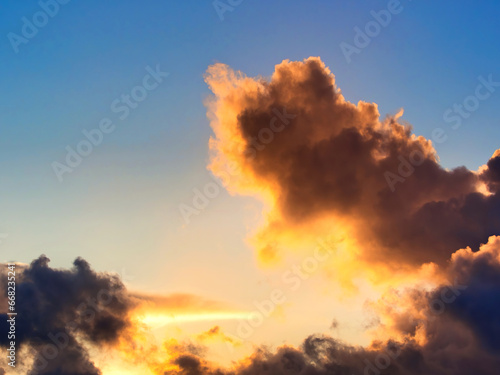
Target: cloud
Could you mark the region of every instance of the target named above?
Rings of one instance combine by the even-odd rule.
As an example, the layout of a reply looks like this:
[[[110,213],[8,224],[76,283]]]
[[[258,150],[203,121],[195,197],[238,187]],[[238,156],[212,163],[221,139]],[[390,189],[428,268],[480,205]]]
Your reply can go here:
[[[215,326],[213,327],[207,331],[202,333],[197,336],[197,340],[201,342],[207,342],[219,340],[233,345],[236,346],[240,346],[241,342],[237,340],[232,338],[224,333],[219,326]]]
[[[129,292],[116,274],[94,272],[83,258],[75,259],[72,269],[55,269],[50,267],[48,258],[43,255],[28,265],[16,264],[16,338],[17,368],[29,374],[93,375],[102,374],[95,361],[103,361],[102,357],[116,353],[124,360],[134,365],[141,363],[153,369],[169,362],[170,352],[201,356],[203,347],[191,344],[179,344],[174,340],[167,340],[161,349],[157,347],[150,328],[144,325],[142,319],[145,314],[169,317],[186,314],[218,314],[232,311],[226,304],[194,295],[178,293],[165,296]],[[3,292],[0,296],[0,333],[0,347],[9,349],[7,306],[7,266],[3,264],[0,270],[0,285]],[[233,341],[215,326],[211,331],[203,333],[199,340],[217,339],[227,342]],[[3,357],[0,361],[0,374],[6,366]],[[95,353],[100,353],[99,358],[90,358]]]
[[[500,236],[492,236],[477,252],[464,248],[453,253],[443,273],[443,282],[433,287],[416,287],[394,290],[370,306],[379,315],[379,323],[375,330],[376,338],[368,347],[353,346],[322,334],[313,334],[305,339],[300,347],[283,346],[274,350],[264,347],[257,348],[252,355],[224,369],[205,359],[206,351],[204,347],[190,342],[180,343],[172,339],[166,340],[161,347],[148,343],[149,338],[131,335],[126,327],[138,323],[129,316],[137,302],[115,276],[94,272],[84,260],[78,258],[71,270],[50,269],[47,257],[41,256],[18,274],[18,314],[26,318],[18,321],[18,344],[39,353],[32,367],[32,373],[49,374],[101,374],[89,354],[89,344],[104,350],[125,351],[131,364],[145,366],[154,374],[185,375],[316,375],[339,374],[443,375],[496,374],[500,364]],[[226,341],[226,335],[216,326],[196,337],[201,342],[215,339]],[[88,300],[100,294],[102,290],[113,290],[113,298],[106,303]],[[48,345],[53,345],[59,353],[55,358],[47,360]],[[86,309],[92,305],[98,307],[92,320]],[[41,371],[38,367],[43,357],[47,363]],[[0,345],[4,348],[7,343],[2,341]]]
[[[181,348],[172,356],[167,374],[188,375],[316,375],[338,374],[362,375],[468,375],[472,374],[495,375],[500,367],[500,331],[500,237],[493,237],[477,252],[472,252],[470,248],[459,250],[454,253],[445,272],[446,282],[431,289],[412,289],[396,292],[395,299],[385,298],[375,304],[381,316],[381,331],[389,331],[394,338],[376,338],[368,348],[348,345],[325,335],[310,335],[300,347],[283,346],[274,351],[263,347],[258,349],[249,357],[235,364],[230,369],[223,369],[204,360],[202,356],[187,352]]]
[[[482,180],[487,184],[488,188],[491,193],[498,193],[500,189],[500,149],[496,150],[492,157],[488,162],[481,175]]]
[[[26,359],[19,356],[19,350],[30,349],[34,361],[31,365],[31,372],[39,374],[101,374],[89,357],[86,345],[96,345],[104,348],[117,342],[131,324],[128,314],[133,305],[122,283],[117,276],[94,272],[86,261],[80,258],[76,259],[71,270],[54,269],[49,266],[49,259],[42,255],[31,263],[28,267],[17,269],[16,290],[16,343],[18,351],[18,360],[26,365]],[[0,317],[0,332],[7,332],[7,316],[4,312]],[[0,338],[0,346],[8,347],[10,340],[3,334]],[[7,285],[5,272],[2,276],[2,285]]]
[[[319,58],[312,57],[300,62],[282,61],[269,79],[248,77],[222,64],[211,65],[206,74],[206,81],[214,95],[206,104],[214,135],[210,140],[211,157],[210,170],[225,181],[230,193],[260,196],[268,206],[266,221],[254,238],[263,259],[271,243],[288,246],[310,236],[317,236],[323,227],[332,228],[349,236],[356,259],[398,267],[419,265],[430,262],[445,264],[454,249],[470,246],[475,250],[492,235],[500,234],[499,157],[491,159],[485,172],[480,176],[462,166],[452,170],[442,168],[430,141],[413,134],[410,126],[400,121],[401,112],[381,120],[376,104],[361,101],[355,105],[347,101],[335,83],[335,77]],[[478,192],[481,181],[489,186],[491,195]],[[239,172],[232,178],[226,178],[229,170]],[[277,251],[273,245],[273,257]]]
[[[459,293],[447,312],[451,317],[471,328],[477,339],[484,349],[492,353],[500,353],[500,245],[500,237],[491,237],[487,244],[483,245],[480,252],[474,253],[468,248],[454,253],[452,259],[452,265],[449,276],[462,285],[467,285],[467,288]],[[441,289],[439,293],[444,293]]]
[[[210,141],[212,156],[209,169],[223,180],[231,193],[257,195],[266,203],[265,222],[253,238],[262,258],[280,259],[283,249],[303,246],[319,235],[330,233],[336,252],[323,267],[335,266],[335,277],[352,278],[354,274],[397,280],[383,297],[366,305],[378,316],[372,330],[375,339],[368,347],[352,346],[322,334],[311,334],[299,347],[257,348],[252,355],[224,369],[206,360],[204,346],[168,339],[160,347],[150,341],[151,334],[137,316],[141,314],[208,312],[228,311],[225,304],[189,294],[162,296],[128,292],[117,276],[93,271],[85,260],[78,258],[70,270],[50,268],[48,257],[41,256],[29,265],[18,265],[16,310],[22,319],[17,320],[16,341],[28,374],[101,374],[94,357],[95,350],[120,352],[130,364],[146,367],[157,375],[325,375],[329,374],[370,375],[467,375],[472,374],[495,375],[500,367],[500,226],[500,149],[477,173],[462,167],[452,170],[442,168],[430,141],[414,135],[398,114],[381,120],[376,104],[363,102],[355,104],[346,101],[335,84],[335,78],[318,57],[301,62],[281,62],[269,80],[262,78],[249,78],[219,63],[209,68],[206,79],[215,96],[207,102],[214,136]],[[217,339],[230,345],[236,344],[216,326],[194,337],[202,343]],[[428,276],[408,287],[399,276],[416,270]],[[0,331],[8,330],[7,314],[0,315]],[[2,290],[6,291],[6,267],[0,273]],[[0,347],[8,347],[7,335],[1,335]],[[4,291],[0,303],[5,306],[6,296]],[[380,266],[394,272],[380,272]]]

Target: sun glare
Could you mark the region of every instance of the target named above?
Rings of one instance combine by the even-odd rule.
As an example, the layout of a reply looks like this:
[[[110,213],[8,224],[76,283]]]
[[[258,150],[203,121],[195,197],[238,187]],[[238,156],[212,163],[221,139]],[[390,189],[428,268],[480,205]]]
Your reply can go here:
[[[248,312],[208,312],[206,313],[176,314],[163,314],[145,315],[139,318],[143,323],[154,329],[162,327],[169,324],[188,322],[211,321],[246,319],[251,319],[252,313]]]

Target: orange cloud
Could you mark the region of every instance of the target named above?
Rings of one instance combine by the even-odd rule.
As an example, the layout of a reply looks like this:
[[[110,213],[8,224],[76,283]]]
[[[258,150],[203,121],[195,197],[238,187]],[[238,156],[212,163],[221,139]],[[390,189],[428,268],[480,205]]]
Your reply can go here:
[[[381,119],[376,104],[361,101],[355,105],[346,100],[336,85],[334,76],[319,58],[312,57],[300,62],[284,61],[276,66],[270,79],[248,77],[223,64],[216,64],[208,68],[205,79],[214,95],[207,100],[208,115],[214,135],[209,142],[211,153],[210,170],[225,181],[229,193],[256,196],[265,203],[264,222],[250,238],[263,264],[279,261],[282,255],[297,251],[311,251],[317,237],[333,234],[346,251],[325,265],[325,270],[332,270],[346,287],[355,276],[365,277],[375,282],[392,281],[396,282],[406,275],[431,275],[434,271],[428,263],[445,264],[454,249],[470,246],[475,250],[491,236],[500,232],[500,197],[497,190],[496,157],[492,158],[490,169],[481,175],[462,167],[452,170],[442,169],[430,140],[414,135],[410,126],[401,121],[402,109],[395,115]],[[482,187],[487,179],[490,192],[486,193]]]

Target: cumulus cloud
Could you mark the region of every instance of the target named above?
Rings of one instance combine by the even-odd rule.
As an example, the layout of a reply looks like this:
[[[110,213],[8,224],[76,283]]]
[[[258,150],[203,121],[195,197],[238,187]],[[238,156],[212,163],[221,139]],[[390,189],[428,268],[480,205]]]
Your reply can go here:
[[[500,189],[500,149],[494,152],[492,158],[488,162],[481,175],[482,180],[487,184],[488,188],[491,193],[497,193]]]
[[[454,253],[445,272],[445,280],[442,284],[430,289],[412,289],[394,292],[393,299],[387,298],[377,301],[374,305],[381,317],[379,333],[384,332],[393,338],[381,339],[382,335],[367,348],[348,345],[326,335],[310,335],[299,348],[284,346],[274,351],[261,347],[249,357],[235,364],[230,369],[223,369],[204,360],[202,356],[180,349],[168,363],[168,371],[163,372],[166,368],[159,368],[158,374],[195,375],[323,375],[331,374],[368,375],[468,375],[472,374],[495,375],[500,367],[500,297],[500,237],[493,237],[477,252],[472,252],[470,248],[462,249]]]
[[[293,236],[292,242],[311,233],[316,235],[321,223],[343,229],[353,240],[363,259],[370,261],[414,266],[429,262],[444,264],[454,249],[470,246],[475,250],[491,236],[500,233],[500,199],[498,193],[498,156],[490,160],[488,168],[481,176],[463,167],[448,170],[441,167],[430,141],[414,135],[410,126],[400,121],[401,113],[381,119],[376,104],[364,102],[353,104],[346,100],[335,83],[335,77],[319,58],[309,58],[302,62],[282,61],[269,79],[248,77],[222,64],[213,65],[207,70],[206,81],[214,94],[207,104],[214,136],[210,141],[212,155],[210,169],[225,182],[231,193],[260,195],[268,204],[267,221],[254,238],[264,259],[271,243],[285,243],[286,237]],[[483,179],[489,187],[491,194],[480,193],[478,187]],[[235,177],[227,178],[229,170]]]
[[[442,282],[437,286],[395,290],[371,305],[380,318],[375,340],[367,347],[353,346],[322,334],[314,334],[304,340],[300,347],[284,346],[274,350],[264,347],[257,348],[252,355],[224,368],[205,360],[206,349],[198,344],[178,342],[170,338],[160,347],[139,342],[137,336],[129,336],[127,327],[136,323],[128,317],[138,297],[132,297],[116,277],[93,272],[84,260],[77,259],[72,270],[51,269],[48,265],[48,259],[42,256],[20,272],[18,284],[18,313],[26,318],[18,322],[19,342],[21,346],[30,347],[37,356],[36,360],[47,360],[46,366],[40,370],[40,362],[34,362],[30,373],[51,374],[100,374],[87,349],[89,344],[96,345],[101,349],[126,351],[132,363],[145,365],[152,373],[164,375],[317,375],[336,374],[445,375],[496,374],[500,363],[500,236],[493,236],[475,253],[469,247],[455,251],[442,274]],[[213,339],[227,341],[227,336],[216,326],[196,337],[202,343]],[[104,290],[113,290],[112,299],[98,302],[97,296]],[[58,349],[58,356],[48,361],[46,357],[48,344]],[[88,311],[88,306],[95,306],[98,312],[91,318]],[[113,345],[121,338],[127,338],[125,345]],[[0,345],[4,347],[8,344],[1,340]]]
[[[86,345],[96,345],[102,347],[111,346],[116,343],[130,325],[129,312],[133,306],[133,302],[126,293],[125,288],[117,276],[95,273],[86,261],[80,258],[75,260],[73,268],[68,270],[50,268],[47,256],[41,256],[28,266],[17,269],[16,288],[16,343],[18,351],[22,350],[35,360],[32,364],[27,364],[27,356],[17,356],[22,365],[31,366],[30,373],[43,374],[79,374],[92,375],[101,373],[90,359]],[[0,318],[0,332],[8,332],[7,313],[1,313]],[[10,347],[7,335],[1,334],[0,343],[1,348]],[[6,286],[6,275],[2,274],[2,285]],[[6,291],[7,287],[2,287],[2,291]]]
[[[56,269],[49,266],[50,259],[43,255],[29,265],[17,264],[16,269],[16,368],[28,374],[90,375],[102,374],[92,354],[100,353],[99,360],[114,353],[134,365],[141,363],[152,369],[170,367],[170,353],[200,356],[204,351],[203,347],[191,344],[179,344],[174,340],[167,340],[161,349],[157,347],[150,328],[141,321],[145,314],[155,316],[159,314],[169,317],[185,314],[215,313],[231,311],[227,304],[190,294],[153,295],[128,291],[118,276],[114,274],[95,272],[83,258],[75,259],[72,269]],[[10,340],[6,334],[9,330],[7,311],[7,267],[4,263],[0,269],[0,285],[2,292],[0,296],[0,348],[10,348]],[[200,335],[199,341],[219,340],[238,345],[217,327]],[[0,375],[9,366],[0,358]]]
[[[250,78],[219,63],[209,68],[205,78],[215,96],[207,102],[214,137],[209,141],[212,154],[210,169],[223,180],[231,193],[257,195],[266,203],[265,223],[253,237],[262,257],[276,259],[284,247],[308,241],[315,236],[330,233],[336,245],[334,257],[344,277],[353,277],[343,266],[350,262],[360,268],[371,265],[409,272],[431,262],[437,263],[428,270],[433,276],[409,287],[396,284],[379,299],[366,304],[377,316],[377,325],[371,329],[376,339],[367,347],[352,346],[322,334],[308,336],[300,347],[283,346],[274,350],[265,347],[257,348],[253,354],[225,369],[206,360],[204,347],[167,339],[160,348],[149,341],[149,332],[135,332],[145,327],[132,314],[180,313],[220,311],[228,308],[224,304],[188,294],[159,296],[128,292],[117,276],[94,272],[86,261],[79,257],[71,270],[53,269],[45,256],[18,267],[16,309],[21,318],[17,322],[16,341],[25,358],[33,358],[32,362],[24,363],[29,374],[101,374],[90,349],[125,351],[131,362],[160,375],[383,375],[495,375],[500,367],[500,235],[500,149],[477,173],[462,167],[451,170],[442,168],[430,141],[413,134],[410,126],[401,120],[402,112],[381,120],[376,104],[363,102],[355,104],[346,101],[335,82],[335,77],[318,57],[300,62],[285,61],[277,66],[271,78]],[[194,337],[200,342],[220,341],[234,346],[235,341],[216,326]],[[0,331],[8,330],[6,313],[0,313]],[[1,335],[0,347],[8,347],[7,335]],[[1,285],[7,283],[4,266],[0,275]],[[6,298],[4,291],[0,303],[5,306]],[[383,279],[393,274],[379,272]]]

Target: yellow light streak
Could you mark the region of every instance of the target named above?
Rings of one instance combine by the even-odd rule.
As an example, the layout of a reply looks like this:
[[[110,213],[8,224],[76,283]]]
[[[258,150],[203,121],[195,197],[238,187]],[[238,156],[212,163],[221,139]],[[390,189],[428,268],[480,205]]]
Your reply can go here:
[[[139,318],[143,323],[153,328],[159,328],[169,324],[189,322],[209,321],[226,320],[249,319],[253,316],[251,312],[213,312],[211,313],[201,313],[179,314],[163,314],[145,315]]]

